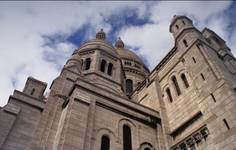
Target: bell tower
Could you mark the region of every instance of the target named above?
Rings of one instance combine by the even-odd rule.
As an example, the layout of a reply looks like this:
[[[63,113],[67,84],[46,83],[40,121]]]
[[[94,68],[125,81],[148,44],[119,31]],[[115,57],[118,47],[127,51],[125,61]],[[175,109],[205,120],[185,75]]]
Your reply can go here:
[[[192,20],[185,16],[177,16],[175,15],[172,20],[170,25],[169,30],[172,34],[178,47],[181,49],[185,49],[189,47],[196,39],[203,39],[202,35],[200,31],[194,27]]]

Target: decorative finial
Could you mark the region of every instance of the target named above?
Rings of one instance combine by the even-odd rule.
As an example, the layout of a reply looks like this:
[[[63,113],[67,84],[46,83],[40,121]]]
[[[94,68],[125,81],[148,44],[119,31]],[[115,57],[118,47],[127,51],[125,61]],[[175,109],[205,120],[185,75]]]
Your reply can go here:
[[[124,48],[124,44],[120,37],[119,37],[115,44],[115,47],[120,48]]]
[[[96,35],[96,39],[105,40],[106,39],[106,35],[102,28],[101,29]]]

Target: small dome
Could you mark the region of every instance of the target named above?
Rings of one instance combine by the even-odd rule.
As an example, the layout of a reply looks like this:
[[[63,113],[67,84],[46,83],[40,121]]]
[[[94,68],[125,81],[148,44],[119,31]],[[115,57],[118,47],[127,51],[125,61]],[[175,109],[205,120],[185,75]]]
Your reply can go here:
[[[118,48],[124,48],[124,44],[120,37],[119,37],[115,44],[115,47]]]
[[[104,31],[103,30],[102,28],[96,35],[96,39],[105,40],[106,39],[106,35]]]

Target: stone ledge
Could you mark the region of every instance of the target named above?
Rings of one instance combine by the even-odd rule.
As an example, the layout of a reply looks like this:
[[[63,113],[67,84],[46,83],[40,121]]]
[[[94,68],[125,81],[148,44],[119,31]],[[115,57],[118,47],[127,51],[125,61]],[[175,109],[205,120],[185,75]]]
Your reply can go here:
[[[34,107],[40,109],[41,112],[44,109],[45,105],[46,102],[32,97],[27,95],[22,92],[15,90],[13,95],[10,96],[8,104],[9,103],[10,103],[11,100],[16,100],[29,105]]]
[[[18,115],[20,111],[21,108],[20,107],[10,103],[9,103],[4,107],[3,108],[4,111],[14,115]]]

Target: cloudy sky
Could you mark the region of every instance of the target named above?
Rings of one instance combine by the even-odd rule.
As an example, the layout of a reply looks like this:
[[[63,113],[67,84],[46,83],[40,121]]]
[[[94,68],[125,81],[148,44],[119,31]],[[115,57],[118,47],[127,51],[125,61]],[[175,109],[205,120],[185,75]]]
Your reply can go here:
[[[9,95],[16,89],[21,91],[28,76],[32,76],[40,80],[47,82],[49,87],[54,78],[58,75],[67,58],[71,55],[75,48],[88,39],[94,38],[95,33],[102,27],[107,34],[108,39],[113,45],[119,35],[127,47],[135,51],[145,62],[151,71],[157,64],[173,46],[173,38],[168,30],[170,21],[174,15],[186,15],[192,19],[196,27],[200,30],[207,27],[213,30],[226,40],[233,53],[236,54],[236,2],[226,1],[215,1],[199,2],[195,1],[189,2],[184,1],[154,2],[150,1],[146,2],[123,2],[119,1],[111,2],[77,2],[73,1],[69,2],[57,1],[59,2],[0,2],[0,99],[0,106],[6,105]]]

